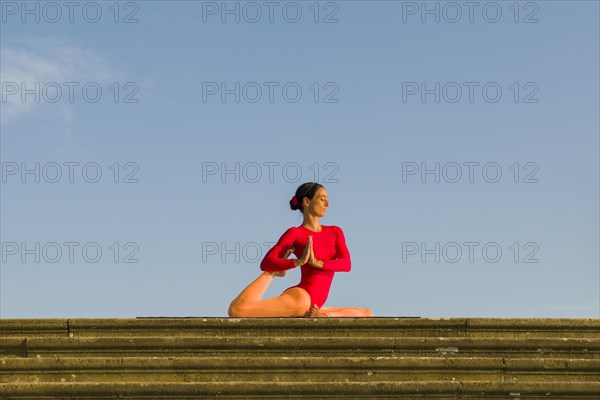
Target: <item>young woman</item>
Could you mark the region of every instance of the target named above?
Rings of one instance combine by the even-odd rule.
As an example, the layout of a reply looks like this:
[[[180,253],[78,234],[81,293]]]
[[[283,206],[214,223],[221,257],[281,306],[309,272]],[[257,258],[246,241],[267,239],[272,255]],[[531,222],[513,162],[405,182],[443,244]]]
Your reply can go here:
[[[303,215],[303,222],[301,226],[289,228],[280,238],[276,245],[269,250],[261,262],[260,267],[263,273],[249,285],[232,301],[228,311],[229,317],[294,317],[298,316],[311,317],[373,317],[372,311],[365,308],[322,307],[328,296],[333,277],[336,272],[349,272],[351,268],[350,256],[342,229],[337,226],[325,226],[320,224],[319,219],[325,215],[329,204],[325,187],[317,182],[307,182],[298,187],[295,195],[290,201],[291,210],[299,210]],[[301,266],[301,280],[299,284],[288,288],[278,297],[266,299],[260,299],[275,276],[285,276],[285,271]],[[293,253],[297,259],[287,259]]]

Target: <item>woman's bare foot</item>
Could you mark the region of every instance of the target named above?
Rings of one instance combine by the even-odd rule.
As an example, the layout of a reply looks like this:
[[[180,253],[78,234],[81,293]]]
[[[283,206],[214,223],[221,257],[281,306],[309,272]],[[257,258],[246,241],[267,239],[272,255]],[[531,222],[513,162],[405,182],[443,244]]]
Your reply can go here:
[[[286,271],[284,270],[280,271],[277,271],[265,272],[271,275],[271,277],[273,277],[277,276],[282,277],[286,275]],[[288,249],[285,254],[283,258],[286,259],[293,253],[294,249],[293,247],[289,249]]]
[[[327,313],[321,312],[319,308],[315,303],[307,312],[305,315],[305,317],[331,317]]]

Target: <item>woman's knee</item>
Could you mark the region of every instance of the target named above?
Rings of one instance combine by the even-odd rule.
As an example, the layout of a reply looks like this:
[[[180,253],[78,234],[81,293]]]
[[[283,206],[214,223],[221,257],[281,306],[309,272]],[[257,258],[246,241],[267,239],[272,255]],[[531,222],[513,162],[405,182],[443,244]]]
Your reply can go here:
[[[241,318],[253,316],[257,316],[256,314],[256,310],[251,306],[253,305],[245,306],[241,306],[234,304],[229,307],[228,312],[229,317],[236,318]]]
[[[231,317],[236,317],[238,316],[237,310],[238,312],[237,307],[234,306],[233,302],[232,302],[229,307],[228,310],[228,316]]]
[[[243,315],[242,307],[239,306],[238,302],[234,300],[235,301],[232,301],[228,309],[228,313],[229,317],[242,317]]]

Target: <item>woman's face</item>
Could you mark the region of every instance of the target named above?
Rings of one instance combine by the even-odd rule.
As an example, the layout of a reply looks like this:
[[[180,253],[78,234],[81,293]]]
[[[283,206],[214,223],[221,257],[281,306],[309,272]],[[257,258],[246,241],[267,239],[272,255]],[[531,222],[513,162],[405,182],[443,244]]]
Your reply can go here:
[[[308,213],[318,217],[322,217],[326,214],[327,208],[329,205],[326,188],[320,187],[316,192],[308,206]],[[307,202],[310,199],[305,198]]]

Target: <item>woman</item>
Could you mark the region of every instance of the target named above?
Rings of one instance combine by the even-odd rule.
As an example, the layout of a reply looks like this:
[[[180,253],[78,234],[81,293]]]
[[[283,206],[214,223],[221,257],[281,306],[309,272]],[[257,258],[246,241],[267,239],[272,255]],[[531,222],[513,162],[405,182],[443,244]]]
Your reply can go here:
[[[261,270],[265,271],[233,300],[228,311],[229,317],[294,317],[298,316],[313,317],[373,317],[372,311],[365,308],[351,308],[329,307],[321,308],[327,299],[332,280],[335,272],[349,272],[351,268],[350,256],[342,229],[336,226],[322,226],[318,220],[325,215],[329,204],[325,187],[317,182],[307,182],[298,187],[295,195],[290,201],[291,210],[300,210],[304,216],[302,226],[289,228],[280,238],[276,245],[269,250],[260,264]],[[286,275],[284,271],[301,266],[301,282],[297,285],[288,288],[278,297],[266,299],[261,298],[274,277]],[[292,253],[296,255],[296,259],[287,259]]]

